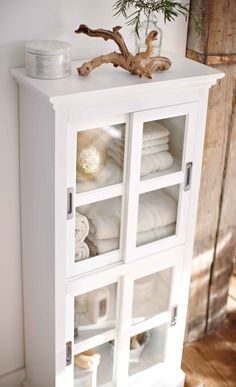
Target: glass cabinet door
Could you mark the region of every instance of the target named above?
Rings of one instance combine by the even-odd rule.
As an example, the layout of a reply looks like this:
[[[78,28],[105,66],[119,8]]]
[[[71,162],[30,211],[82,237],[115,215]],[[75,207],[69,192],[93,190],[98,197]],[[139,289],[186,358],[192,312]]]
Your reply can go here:
[[[196,124],[197,108],[197,103],[166,107],[133,113],[131,122],[132,134],[131,164],[129,192],[128,233],[127,240],[128,261],[141,258],[153,252],[157,252],[167,248],[173,247],[185,242],[187,227],[187,219],[190,200],[191,182],[194,171],[193,159],[194,155],[194,137]],[[134,237],[133,229],[137,230]]]
[[[124,220],[122,216],[124,201],[127,150],[128,116],[114,117],[95,127],[87,125],[85,129],[76,125],[69,125],[68,132],[68,184],[67,205],[68,211],[67,234],[68,276],[72,276],[117,262],[122,259],[122,224]]]

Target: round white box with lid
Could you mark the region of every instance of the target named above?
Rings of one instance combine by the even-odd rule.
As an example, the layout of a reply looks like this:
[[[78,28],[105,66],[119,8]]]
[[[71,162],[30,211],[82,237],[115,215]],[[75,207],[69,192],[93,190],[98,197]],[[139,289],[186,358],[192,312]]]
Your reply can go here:
[[[42,79],[55,79],[67,77],[71,74],[71,46],[68,42],[53,40],[41,40],[36,41],[31,41],[25,44],[25,60],[26,74],[32,77]]]

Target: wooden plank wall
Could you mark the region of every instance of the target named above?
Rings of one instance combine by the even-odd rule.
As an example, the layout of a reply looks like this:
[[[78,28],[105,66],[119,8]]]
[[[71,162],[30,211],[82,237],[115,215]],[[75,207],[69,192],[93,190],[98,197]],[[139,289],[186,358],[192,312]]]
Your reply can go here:
[[[187,56],[193,59],[210,65],[225,72],[225,78],[212,88],[210,92],[206,132],[198,215],[194,253],[188,319],[186,334],[186,340],[191,341],[199,339],[207,333],[211,333],[221,327],[226,315],[226,306],[230,277],[235,256],[236,236],[236,54],[236,0],[192,0],[191,5],[192,11],[201,22],[203,31],[200,37],[196,35],[192,21],[190,18],[187,48]]]

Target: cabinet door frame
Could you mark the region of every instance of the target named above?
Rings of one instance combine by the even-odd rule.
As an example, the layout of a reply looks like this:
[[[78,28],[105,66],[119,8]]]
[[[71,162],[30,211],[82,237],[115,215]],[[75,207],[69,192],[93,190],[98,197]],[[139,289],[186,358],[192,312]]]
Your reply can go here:
[[[141,259],[140,266],[135,265],[136,262],[127,263],[127,266],[134,268],[122,276],[122,295],[121,302],[123,301],[120,311],[120,325],[118,335],[118,348],[116,368],[116,375],[117,387],[121,387],[132,383],[139,378],[138,374],[128,376],[129,360],[129,349],[130,337],[146,330],[165,324],[170,324],[172,315],[172,307],[181,303],[181,292],[182,272],[184,261],[184,246],[180,246],[166,251],[160,252],[149,257]],[[173,270],[171,278],[170,289],[169,309],[138,324],[132,325],[132,315],[134,280],[165,270],[169,268]],[[166,345],[164,356],[164,362],[171,366],[175,366],[174,359],[179,356],[180,345],[176,345],[178,338],[176,334],[177,329],[185,323],[180,318],[175,326],[167,328]],[[155,375],[158,369],[159,363],[141,372],[143,374],[151,374]]]
[[[197,122],[198,101],[189,103],[163,107],[132,113],[130,126],[131,148],[128,161],[130,165],[129,187],[127,200],[129,210],[126,225],[125,261],[128,262],[151,254],[172,247],[185,243],[187,234],[187,225],[188,211],[191,197],[191,193],[194,187],[187,191],[184,190],[185,178],[185,167],[189,162],[194,166],[195,133]],[[160,176],[141,181],[140,177],[143,127],[144,122],[176,117],[186,115],[182,162],[180,170],[169,174],[160,173]],[[163,188],[170,187],[178,184],[180,189],[179,195],[176,234],[167,238],[141,246],[136,247],[136,241],[137,233],[133,231],[137,229],[138,209],[139,197],[140,193],[152,191]]]
[[[68,124],[67,148],[67,189],[69,188],[73,194],[73,216],[69,219],[67,219],[67,278],[82,275],[92,270],[104,267],[110,264],[114,264],[122,260],[122,253],[124,241],[124,236],[125,232],[124,227],[124,217],[126,205],[126,183],[128,171],[127,168],[127,159],[129,151],[128,147],[129,127],[129,116],[125,113],[124,115],[114,116],[98,120],[93,117],[89,119],[76,123],[72,123]],[[108,186],[98,188],[93,190],[77,193],[76,186],[76,165],[77,143],[77,133],[86,130],[92,130],[93,128],[118,124],[123,123],[126,125],[124,158],[123,171],[123,182]],[[75,242],[74,238],[75,228],[75,213],[76,207],[118,197],[118,196],[122,197],[121,219],[120,236],[120,245],[118,250],[113,251],[103,254],[96,257],[92,257],[86,260],[77,262],[74,261],[75,253]]]

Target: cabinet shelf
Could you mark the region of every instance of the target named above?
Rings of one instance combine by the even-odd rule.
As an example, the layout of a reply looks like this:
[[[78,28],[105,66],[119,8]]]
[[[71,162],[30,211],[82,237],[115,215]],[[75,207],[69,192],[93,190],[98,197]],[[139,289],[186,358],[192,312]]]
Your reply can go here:
[[[106,343],[112,340],[115,340],[116,338],[116,330],[114,329],[110,329],[112,330],[109,330],[100,334],[99,333],[88,339],[80,342],[75,341],[74,344],[74,355],[78,354],[82,352],[98,346]]]
[[[85,205],[94,203],[100,201],[109,199],[120,196],[123,194],[123,183],[119,183],[121,184],[116,184],[111,186],[100,188],[85,192],[75,194],[75,207],[77,207]]]
[[[129,331],[131,337],[136,335],[145,331],[147,331],[156,327],[158,327],[164,324],[169,324],[171,321],[171,313],[168,311],[164,312],[163,312],[158,315],[148,319],[142,322],[139,322],[135,325],[130,328]]]
[[[141,181],[139,190],[140,194],[159,189],[174,185],[183,183],[184,179],[184,173],[180,171],[173,171],[173,173],[169,174],[164,174],[161,176],[153,177],[146,180]]]

